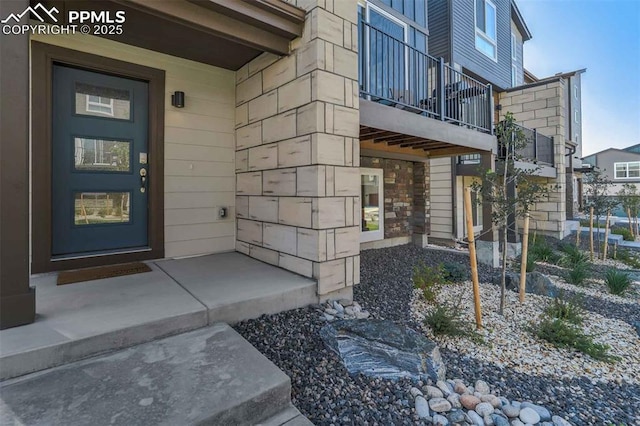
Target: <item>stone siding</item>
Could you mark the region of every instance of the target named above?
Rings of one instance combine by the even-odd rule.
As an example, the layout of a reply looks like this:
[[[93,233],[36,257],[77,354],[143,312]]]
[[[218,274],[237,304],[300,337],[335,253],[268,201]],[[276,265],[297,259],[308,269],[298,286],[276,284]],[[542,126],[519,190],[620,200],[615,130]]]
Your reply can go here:
[[[502,107],[502,119],[507,112],[512,112],[516,121],[527,128],[535,129],[540,133],[554,138],[554,161],[557,174],[556,178],[545,178],[544,181],[549,185],[550,191],[549,197],[536,205],[532,212],[530,225],[532,230],[537,230],[558,238],[563,238],[566,230],[567,193],[565,144],[566,136],[566,99],[565,80],[562,80],[501,94],[500,103]]]
[[[307,11],[303,37],[291,42],[291,55],[282,58],[266,52],[236,71],[236,142],[237,250],[253,257],[317,280],[319,296],[343,290],[359,282],[360,188],[359,159],[359,134],[357,42],[357,4],[355,0],[335,2],[297,0],[297,5]]]
[[[421,162],[413,162],[401,160],[370,157],[361,157],[361,167],[384,169],[384,239],[412,236],[414,234],[427,234],[429,230],[428,196],[429,182],[428,164]]]

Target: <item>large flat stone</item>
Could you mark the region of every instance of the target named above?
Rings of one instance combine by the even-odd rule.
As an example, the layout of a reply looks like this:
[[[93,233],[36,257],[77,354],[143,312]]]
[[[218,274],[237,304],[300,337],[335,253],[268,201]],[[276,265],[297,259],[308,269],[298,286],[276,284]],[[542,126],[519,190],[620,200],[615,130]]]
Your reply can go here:
[[[428,377],[435,381],[444,380],[446,371],[436,344],[414,330],[395,324],[390,320],[339,320],[328,324],[321,329],[320,335],[327,346],[341,357],[349,373],[354,374],[361,373],[367,375],[394,379],[402,377],[408,377],[419,378]]]
[[[236,424],[256,424],[290,407],[290,381],[288,377],[226,324],[218,324],[202,329],[144,344],[111,354],[74,363],[0,383],[0,424],[52,425],[145,425]]]

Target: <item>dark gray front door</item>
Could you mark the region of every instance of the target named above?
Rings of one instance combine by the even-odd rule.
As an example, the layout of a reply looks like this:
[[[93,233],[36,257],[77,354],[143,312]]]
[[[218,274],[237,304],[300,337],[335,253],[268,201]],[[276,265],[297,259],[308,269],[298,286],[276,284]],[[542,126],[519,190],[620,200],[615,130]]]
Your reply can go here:
[[[148,109],[148,83],[59,65],[55,65],[53,70],[52,181],[52,255],[63,256],[119,251],[123,249],[144,248],[148,246],[148,189],[151,177],[148,173],[147,155]]]

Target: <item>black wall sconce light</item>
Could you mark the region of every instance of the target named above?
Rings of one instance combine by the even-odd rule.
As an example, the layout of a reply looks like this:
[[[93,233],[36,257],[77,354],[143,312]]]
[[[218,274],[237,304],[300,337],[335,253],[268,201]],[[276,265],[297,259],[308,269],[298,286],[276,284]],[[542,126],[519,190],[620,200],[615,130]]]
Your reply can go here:
[[[184,108],[185,104],[185,96],[184,92],[180,91],[175,91],[171,96],[171,105],[177,108]]]
[[[497,111],[501,111],[502,110],[502,106],[501,104],[497,104],[495,107],[496,112]]]

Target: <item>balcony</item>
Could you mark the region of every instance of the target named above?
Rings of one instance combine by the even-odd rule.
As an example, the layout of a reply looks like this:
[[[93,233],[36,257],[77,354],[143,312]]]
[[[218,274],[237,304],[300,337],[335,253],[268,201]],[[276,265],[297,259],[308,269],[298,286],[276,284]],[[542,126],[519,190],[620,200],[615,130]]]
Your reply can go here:
[[[517,150],[515,163],[516,167],[523,169],[537,169],[536,174],[543,177],[556,177],[557,174],[554,163],[554,141],[553,137],[546,136],[540,133],[535,129],[530,129],[516,124],[517,128],[522,132],[527,141],[526,145],[522,148]],[[458,155],[456,165],[456,174],[462,176],[479,176],[479,171],[478,167],[481,163],[481,155],[477,153]],[[498,140],[498,159],[503,159],[506,157],[505,146]]]
[[[379,142],[388,137],[403,147],[414,147],[430,150],[471,147],[477,150],[489,150],[496,146],[493,136],[492,86],[481,82],[449,66],[441,59],[435,58],[412,47],[404,41],[393,37],[361,20],[359,28],[360,32],[359,74],[361,105],[361,127],[364,132],[361,139],[372,136]],[[397,119],[408,125],[399,129]],[[403,139],[403,133],[412,137]],[[383,126],[385,122],[389,122],[387,129]],[[413,119],[408,118],[407,114],[414,115]],[[406,114],[399,115],[400,110]]]

